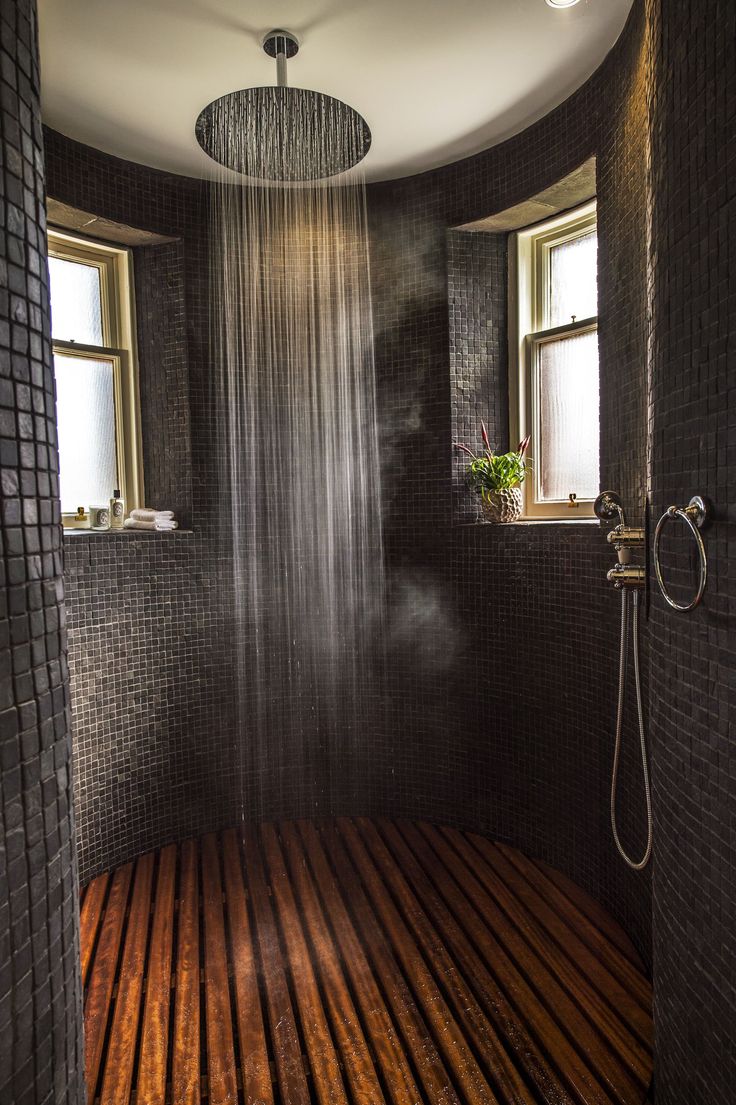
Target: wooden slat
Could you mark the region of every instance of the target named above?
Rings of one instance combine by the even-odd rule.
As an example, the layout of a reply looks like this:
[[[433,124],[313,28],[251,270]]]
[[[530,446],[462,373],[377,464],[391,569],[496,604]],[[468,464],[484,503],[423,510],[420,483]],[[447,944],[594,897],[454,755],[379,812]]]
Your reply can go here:
[[[131,862],[118,869],[114,874],[98,944],[94,957],[84,1011],[85,1033],[85,1076],[88,1100],[93,1102],[98,1081],[104,1042],[115,980],[128,895],[133,866]]]
[[[231,948],[238,1034],[245,1105],[273,1105],[273,1094],[264,1024],[259,995],[257,968],[250,928],[238,840],[235,830],[228,830],[223,835],[223,857],[226,899]]]
[[[404,874],[410,881],[419,901],[436,926],[452,956],[452,962],[461,968],[516,1062],[542,1100],[567,1105],[576,1100],[566,1088],[554,1067],[527,1028],[524,1019],[519,1017],[496,980],[483,961],[452,911],[455,906],[460,914],[468,911],[468,904],[458,892],[447,894],[447,905],[440,895],[438,884],[435,880],[437,865],[427,844],[410,824],[398,822],[401,833],[382,821],[380,827]],[[417,861],[424,862],[426,870],[422,870]]]
[[[280,950],[278,934],[265,880],[258,839],[253,828],[248,826],[244,834],[244,844],[248,891],[251,899],[263,973],[271,1040],[281,1097],[283,1105],[310,1105],[311,1100],[302,1061],[299,1037]]]
[[[472,878],[458,862],[446,867],[423,835],[424,824],[418,824],[415,831],[403,830],[410,838],[411,846],[431,880],[479,952],[492,976],[496,978],[515,1008],[518,1022],[535,1036],[540,1049],[548,1056],[558,1073],[559,1080],[567,1085],[576,1101],[588,1103],[610,1102],[610,1098],[559,1026],[554,1015],[539,1002],[524,973],[502,947],[486,924],[483,909],[479,909],[464,892],[472,885]]]
[[[416,862],[408,850],[402,847],[400,840],[394,838],[394,843],[406,864],[406,869],[390,854],[374,825],[362,818],[356,820],[373,860],[396,899],[436,978],[442,979],[451,1004],[459,1023],[464,1024],[465,1032],[486,1065],[500,1101],[515,1105],[533,1105],[533,1095],[516,1066],[511,1055],[460,973],[456,969],[456,964],[438,935],[432,920],[424,911],[408,884],[417,872]]]
[[[633,994],[645,1010],[651,1010],[651,986],[641,973],[613,941],[608,932],[604,933],[596,924],[592,924],[579,905],[586,897],[581,892],[575,904],[542,872],[540,868],[514,849],[498,845],[504,856],[512,862],[560,915],[575,927],[580,936],[603,962]]]
[[[555,872],[473,834],[416,823],[354,819],[312,823],[305,821],[248,827],[241,840],[236,829],[171,846],[90,882],[81,903],[81,956],[85,985],[86,1085],[92,1105],[247,1105],[642,1105],[651,1073],[651,989],[625,949],[626,937],[599,907]]]
[[[437,888],[458,920],[467,932],[492,975],[496,977],[507,996],[514,1006],[519,1020],[534,1036],[544,1053],[548,1055],[560,1077],[578,1101],[588,1103],[611,1102],[610,1098],[561,1028],[555,1016],[540,1003],[525,974],[508,954],[487,926],[483,910],[472,901],[473,876],[460,863],[454,862],[448,867],[431,848],[426,854],[417,844],[415,851],[419,853]]]
[[[466,841],[458,833],[454,851],[440,832],[428,826],[422,826],[422,831],[436,853],[451,870],[465,870],[469,876],[465,881],[468,894],[475,907],[481,911],[486,924],[510,957],[527,977],[541,1000],[564,1028],[591,1070],[612,1099],[626,1105],[635,1100],[640,1093],[640,1086],[622,1066],[604,1036],[598,1032],[558,982],[543,960],[508,919],[479,881],[473,869],[475,854]],[[458,863],[458,854],[465,863]]]
[[[322,826],[322,836],[337,876],[339,886],[350,906],[356,927],[368,954],[371,966],[382,988],[421,1082],[427,1099],[433,1105],[460,1105],[460,1101],[443,1064],[434,1041],[420,1012],[397,961],[344,848],[342,841],[331,823]],[[315,849],[310,846],[310,858],[315,856]],[[308,833],[305,825],[302,829],[303,837]],[[309,826],[310,835],[314,833],[313,827]]]
[[[341,835],[360,874],[373,907],[393,945],[396,954],[434,1032],[437,1044],[442,1050],[462,1093],[473,1103],[496,1103],[497,1100],[467,1043],[464,1032],[454,1017],[408,928],[404,923],[385,886],[354,825],[345,819],[339,819],[338,824]]]
[[[644,1009],[621,983],[616,975],[604,965],[572,927],[561,918],[494,844],[477,837],[468,837],[487,863],[513,894],[510,906],[514,918],[531,918],[549,934],[576,969],[586,976],[621,1018],[621,1022],[637,1033],[644,1047],[633,1046],[643,1074],[651,1070],[651,1050],[653,1034],[653,1022],[650,1012]]]
[[[281,826],[281,833],[288,857],[290,876],[304,921],[322,985],[322,990],[333,1036],[345,1070],[351,1093],[351,1101],[358,1105],[384,1105],[384,1095],[368,1047],[359,1018],[343,974],[338,953],[324,917],[298,836],[294,827],[287,824]],[[263,832],[265,840],[270,831],[264,828]]]
[[[179,1105],[200,1105],[200,986],[199,931],[198,848],[196,841],[188,840],[180,846],[180,876],[174,1021],[172,1045],[172,1101]]]
[[[98,930],[103,916],[105,899],[109,882],[109,873],[105,872],[90,882],[85,891],[80,912],[80,951],[82,982],[86,987]]]
[[[155,853],[148,853],[137,859],[131,904],[127,927],[116,1000],[101,1092],[101,1105],[128,1105],[131,1095],[147,947]]]
[[[421,1096],[385,1002],[329,867],[314,827],[307,822],[300,822],[298,826],[302,844],[300,848],[295,826],[286,824],[281,829],[292,871],[303,853],[307,855],[338,945],[344,967],[360,1010],[362,1021],[378,1060],[393,1105],[416,1105]]]
[[[264,825],[261,831],[268,872],[279,919],[296,1002],[299,1010],[301,1027],[306,1046],[317,1096],[321,1105],[348,1105],[338,1058],[331,1035],[307,944],[301,927],[288,876],[284,866],[279,844],[273,826]]]
[[[587,922],[589,922],[603,934],[609,942],[615,945],[640,973],[645,974],[644,966],[630,939],[622,928],[602,906],[564,874],[539,859],[528,859],[527,862],[532,863],[576,906]],[[510,853],[517,850],[508,848]]]
[[[443,830],[445,837],[463,856],[465,861],[499,908],[505,913],[509,930],[519,934],[534,953],[566,991],[571,999],[603,1039],[607,1041],[619,1062],[645,1087],[651,1063],[647,1050],[608,1002],[602,997],[579,967],[572,961],[513,893],[480,853],[472,848],[465,837],[453,830]]]
[[[165,1105],[171,988],[172,943],[173,936],[177,847],[171,844],[161,852],[157,880],[154,915],[151,932],[144,1012],[141,1033],[141,1045],[138,1076],[136,1082],[136,1105]]]
[[[207,834],[202,841],[202,878],[205,957],[204,963],[208,1090],[210,1105],[237,1105],[237,1083],[224,921],[219,859],[215,834]]]

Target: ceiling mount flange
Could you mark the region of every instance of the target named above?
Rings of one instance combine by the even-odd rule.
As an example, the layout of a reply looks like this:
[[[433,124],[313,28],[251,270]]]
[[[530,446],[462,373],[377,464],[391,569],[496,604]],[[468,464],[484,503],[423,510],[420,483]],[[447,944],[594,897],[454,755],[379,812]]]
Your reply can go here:
[[[279,29],[270,31],[264,38],[262,45],[266,54],[272,58],[276,58],[279,53],[284,54],[288,60],[292,58],[299,52],[299,42],[295,35],[287,31]]]

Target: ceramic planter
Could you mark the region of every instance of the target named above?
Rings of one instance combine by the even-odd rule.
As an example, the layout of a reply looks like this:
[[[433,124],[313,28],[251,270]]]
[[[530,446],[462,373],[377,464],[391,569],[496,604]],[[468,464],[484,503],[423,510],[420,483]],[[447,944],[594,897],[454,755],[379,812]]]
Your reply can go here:
[[[514,522],[521,516],[523,505],[522,491],[520,486],[501,490],[486,492],[481,498],[482,511],[485,519],[490,522],[498,524]]]

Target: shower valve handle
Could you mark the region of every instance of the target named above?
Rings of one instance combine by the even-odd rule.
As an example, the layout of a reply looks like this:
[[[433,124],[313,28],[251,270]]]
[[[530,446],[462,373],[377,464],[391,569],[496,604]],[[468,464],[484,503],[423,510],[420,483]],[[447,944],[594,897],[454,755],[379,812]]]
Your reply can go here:
[[[623,564],[619,563],[609,570],[607,574],[608,581],[613,583],[615,588],[640,589],[644,588],[646,583],[646,572],[645,568],[637,565]]]
[[[635,547],[643,547],[645,544],[645,532],[643,528],[618,525],[607,534],[607,541],[618,549],[624,547],[632,548]]]

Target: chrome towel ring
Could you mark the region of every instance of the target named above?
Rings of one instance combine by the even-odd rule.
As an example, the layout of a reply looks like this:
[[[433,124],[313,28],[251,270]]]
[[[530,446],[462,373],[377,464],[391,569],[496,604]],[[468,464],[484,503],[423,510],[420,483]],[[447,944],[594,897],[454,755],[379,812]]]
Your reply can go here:
[[[707,558],[704,544],[700,531],[709,519],[710,509],[708,502],[702,496],[693,496],[687,507],[670,506],[658,521],[655,531],[653,550],[653,559],[657,581],[663,596],[670,607],[679,612],[687,612],[693,609],[701,602],[707,582]],[[661,534],[666,521],[678,519],[683,520],[691,531],[697,545],[699,556],[699,580],[696,594],[689,603],[683,604],[676,602],[668,593],[663,577],[660,559],[660,544]]]

